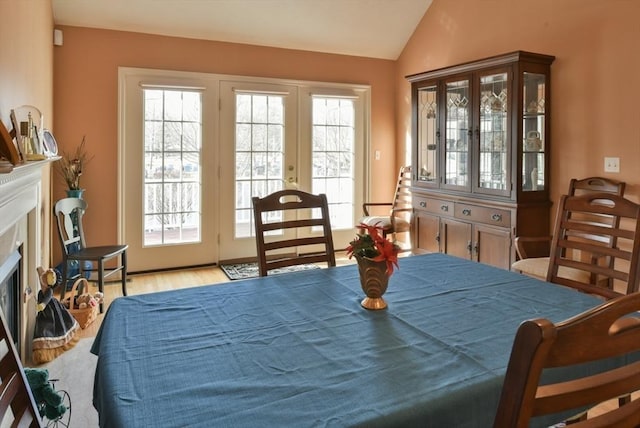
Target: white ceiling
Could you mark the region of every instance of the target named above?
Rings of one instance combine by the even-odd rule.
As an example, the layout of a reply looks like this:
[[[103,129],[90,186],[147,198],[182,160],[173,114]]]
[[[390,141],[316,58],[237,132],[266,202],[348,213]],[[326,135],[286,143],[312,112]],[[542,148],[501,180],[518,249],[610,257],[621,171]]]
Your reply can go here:
[[[396,60],[432,1],[428,0],[53,0],[54,24],[128,31],[286,48]]]

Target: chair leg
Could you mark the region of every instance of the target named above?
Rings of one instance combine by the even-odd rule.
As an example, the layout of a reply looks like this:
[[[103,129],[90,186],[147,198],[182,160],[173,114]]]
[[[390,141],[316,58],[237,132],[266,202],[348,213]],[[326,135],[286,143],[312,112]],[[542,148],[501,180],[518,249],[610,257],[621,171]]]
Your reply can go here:
[[[127,283],[127,261],[126,250],[122,252],[121,259],[122,265],[121,276],[122,290],[123,296],[127,296],[126,281]]]
[[[65,257],[63,257],[62,268],[61,277],[62,275],[62,281],[60,293],[60,301],[63,302],[65,297],[66,292],[68,268],[68,259]]]
[[[104,261],[101,259],[99,260],[98,261],[98,284],[99,292],[103,294],[104,297]],[[102,314],[104,310],[103,305],[104,298],[103,298],[101,303],[99,305],[99,310]]]

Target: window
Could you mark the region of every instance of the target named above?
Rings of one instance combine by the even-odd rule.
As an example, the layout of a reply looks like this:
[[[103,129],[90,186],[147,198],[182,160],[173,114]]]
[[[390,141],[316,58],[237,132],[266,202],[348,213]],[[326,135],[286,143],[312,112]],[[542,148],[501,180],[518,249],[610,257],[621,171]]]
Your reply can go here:
[[[262,197],[284,188],[284,103],[283,96],[245,93],[236,95],[236,119],[235,123],[236,135],[235,142],[236,162],[235,166],[236,184],[236,221],[235,234],[236,238],[255,236],[252,206],[252,196]]]
[[[157,89],[144,89],[144,244],[148,246],[193,242],[199,242],[201,229],[200,206],[201,184],[200,176],[201,120],[201,96],[200,92]]]
[[[324,97],[317,96],[313,98],[312,129],[312,194],[326,193],[328,201],[332,228],[352,228],[354,212],[354,161],[355,139],[354,103],[352,99],[346,98]]]

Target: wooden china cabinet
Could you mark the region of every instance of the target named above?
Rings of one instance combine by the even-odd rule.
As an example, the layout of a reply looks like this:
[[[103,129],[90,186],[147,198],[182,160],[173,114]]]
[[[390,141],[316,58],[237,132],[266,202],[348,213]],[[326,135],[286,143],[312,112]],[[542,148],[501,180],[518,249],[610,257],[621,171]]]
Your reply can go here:
[[[413,246],[431,252],[442,252],[508,269],[515,258],[514,235],[548,236],[550,228],[549,172],[550,124],[550,69],[554,56],[519,51],[409,76],[412,89],[412,154],[413,172],[412,183],[414,214]]]

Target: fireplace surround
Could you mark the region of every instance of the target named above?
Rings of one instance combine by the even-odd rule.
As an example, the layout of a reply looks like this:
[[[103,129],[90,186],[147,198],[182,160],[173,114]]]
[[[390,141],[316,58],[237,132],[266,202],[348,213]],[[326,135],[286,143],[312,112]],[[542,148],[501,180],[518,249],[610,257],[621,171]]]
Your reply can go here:
[[[11,315],[18,323],[14,330],[18,332],[18,337],[13,340],[19,344],[18,351],[23,361],[27,363],[31,354],[31,342],[35,320],[37,303],[35,297],[39,288],[36,268],[41,265],[48,268],[49,250],[49,228],[46,223],[50,217],[48,213],[49,209],[51,164],[56,158],[32,162],[17,166],[11,173],[0,174],[0,271],[8,272],[18,283],[15,289],[10,293],[11,299],[16,301],[4,303],[14,307],[17,312]],[[20,254],[16,262],[16,253]]]

